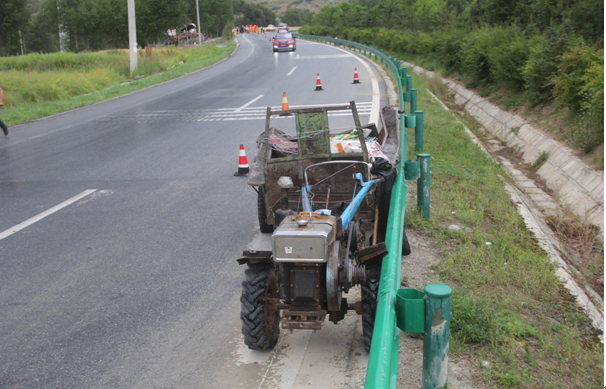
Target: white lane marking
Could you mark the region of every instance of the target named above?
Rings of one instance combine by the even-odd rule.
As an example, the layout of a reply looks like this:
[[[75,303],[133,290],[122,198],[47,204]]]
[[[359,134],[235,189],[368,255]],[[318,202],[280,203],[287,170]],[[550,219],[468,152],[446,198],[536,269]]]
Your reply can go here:
[[[249,120],[265,120],[267,116],[259,114],[255,116],[253,112],[249,114],[244,116],[222,115],[211,115],[201,118],[197,119],[197,122],[208,121],[226,121]],[[329,113],[328,116],[331,117],[338,117],[342,116],[347,117],[352,117],[351,111],[344,113]],[[272,120],[294,119],[294,116],[272,116]],[[358,115],[361,116],[369,115],[373,114],[369,111],[364,111],[358,110]]]
[[[331,59],[346,58],[350,56],[349,54],[338,54],[334,55],[305,55],[301,56],[297,55],[297,59],[313,59],[311,60],[320,59]]]
[[[167,110],[145,111],[129,111],[127,116],[131,117],[135,116],[140,117],[151,117],[149,118],[182,115],[196,115],[219,112],[226,112],[224,113],[234,112],[237,108],[216,108],[212,109],[186,110]],[[344,102],[342,103],[334,103],[322,104],[321,107],[347,106],[350,102]],[[290,105],[294,108],[316,108],[321,106],[317,104],[313,104],[309,105]],[[252,110],[265,112],[267,107],[263,106],[261,107],[253,107],[242,109],[248,111]],[[356,104],[357,108],[364,107],[370,107],[373,102],[361,102]],[[104,119],[110,119],[121,118],[125,116],[123,113],[111,116],[105,116]],[[272,111],[280,110],[282,106],[271,106]]]
[[[89,195],[98,189],[89,189],[65,201],[50,209],[39,214],[23,222],[0,233],[0,240],[1,240],[25,228],[48,216],[73,203]]]
[[[234,111],[234,112],[238,112],[242,111],[242,110],[258,100],[264,96],[265,95],[260,95],[250,101],[246,104],[240,107],[235,110]]]
[[[244,117],[239,117],[235,118],[231,117],[223,118],[202,118],[197,120],[198,122],[209,121],[232,121],[255,120],[266,120],[266,116],[246,116]],[[294,121],[294,116],[273,116],[271,121],[278,120],[293,119]],[[340,114],[332,113],[327,116],[332,117],[343,116],[352,118],[352,113],[344,113]],[[358,111],[358,116],[366,116],[366,115],[370,116],[372,112],[362,112]]]
[[[295,71],[297,67],[295,67],[297,66],[293,67],[293,69],[286,75],[289,76]]]
[[[242,107],[237,109],[229,108],[221,108],[213,110],[201,110],[196,118],[191,119],[199,122],[203,121],[226,120],[247,120],[266,119],[266,107]],[[162,117],[169,117],[179,112],[177,111],[158,111],[154,113],[144,114],[134,113],[132,114],[143,118]],[[356,105],[359,115],[372,115],[372,102],[363,102]],[[351,111],[340,111],[338,112],[329,112],[328,116],[351,116]],[[317,105],[299,105],[289,107],[292,109],[298,109],[308,107],[317,107]],[[345,106],[349,104],[343,103],[341,104],[328,104],[324,106]],[[280,110],[282,107],[270,107],[274,110]],[[288,117],[278,117],[276,116],[272,118],[290,118]]]
[[[254,46],[248,39],[245,35],[243,38],[249,43],[251,43],[251,47],[252,49],[250,53],[239,63],[241,63],[245,62],[254,52],[255,51]]]
[[[362,60],[359,56],[355,55],[347,50],[337,47],[333,47],[344,52],[358,60],[366,69],[371,79],[372,91],[372,102],[371,115],[368,123],[374,123],[378,126],[379,114],[380,92],[377,79],[374,73],[366,61]]]

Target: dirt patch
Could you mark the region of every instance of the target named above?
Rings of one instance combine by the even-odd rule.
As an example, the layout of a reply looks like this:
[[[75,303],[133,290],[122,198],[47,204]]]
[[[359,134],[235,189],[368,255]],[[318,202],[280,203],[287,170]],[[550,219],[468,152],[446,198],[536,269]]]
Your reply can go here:
[[[603,242],[600,237],[600,231],[599,227],[583,222],[580,218],[565,208],[559,207],[554,213],[546,216],[546,223],[554,232],[565,252],[561,253],[567,262],[579,272],[578,282],[584,285],[588,285],[603,298],[604,294],[604,263]],[[556,194],[546,184],[544,180],[536,172],[537,170],[524,162],[521,157],[514,149],[504,146],[498,150],[488,149],[490,153],[508,160],[515,168],[523,173],[535,183],[535,185],[553,198]]]
[[[585,284],[587,283],[604,299],[604,260],[603,243],[600,239],[600,229],[596,226],[584,223],[579,218],[565,212],[565,210],[561,210],[555,215],[551,215],[546,218],[546,223],[554,232],[566,252],[566,260],[579,271],[584,280],[578,280]]]
[[[428,284],[440,282],[437,272],[431,268],[440,262],[441,258],[437,245],[425,230],[406,230],[412,253],[408,256],[402,258],[402,288],[413,288],[421,290]],[[397,388],[402,389],[418,389],[422,387],[423,339],[417,334],[411,334],[402,332],[400,336],[400,348],[398,364],[398,381]],[[477,364],[463,357],[450,354],[449,358],[448,371],[448,387],[454,389],[473,389],[482,388],[480,384],[482,373]],[[409,202],[414,200],[409,194]]]
[[[523,174],[534,182],[536,186],[552,197],[554,196],[555,192],[547,186],[545,180],[541,176],[537,174],[537,170],[524,162],[521,155],[514,149],[506,146],[501,142],[502,147],[498,150],[493,150],[489,147],[488,150],[492,155],[501,157],[509,161],[515,168],[523,173]]]

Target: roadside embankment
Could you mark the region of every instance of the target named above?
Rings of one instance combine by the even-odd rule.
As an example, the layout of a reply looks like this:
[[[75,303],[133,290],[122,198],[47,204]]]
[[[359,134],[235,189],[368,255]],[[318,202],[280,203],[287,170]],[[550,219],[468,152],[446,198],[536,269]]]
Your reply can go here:
[[[548,153],[548,157],[545,163],[538,169],[537,173],[545,182],[548,188],[554,191],[557,195],[560,203],[569,205],[572,211],[589,222],[599,227],[604,234],[604,173],[596,171],[585,164],[566,147],[544,135],[519,117],[502,110],[498,107],[473,92],[454,82],[447,79],[442,79],[455,95],[455,101],[484,126],[486,130],[508,146],[517,150],[526,163],[533,164],[543,153]],[[435,73],[409,63],[403,63],[418,73],[433,76]]]
[[[589,168],[571,154],[569,150],[535,130],[520,118],[503,111],[472,92],[453,82],[443,78],[442,80],[455,94],[455,102],[478,120],[489,134],[497,139],[487,139],[483,145],[472,132],[466,129],[467,134],[488,154],[495,156],[504,143],[510,147],[517,147],[525,157],[524,162],[531,164],[546,150],[549,154],[549,168],[542,170],[546,163],[538,170],[547,183],[558,184],[567,191],[568,196],[563,197],[560,193],[560,200],[575,199],[575,212],[586,209],[594,211],[590,223],[603,227],[603,175]],[[603,329],[603,298],[586,282],[579,282],[579,271],[562,256],[565,250],[545,221],[545,214],[555,212],[557,203],[523,173],[518,170],[506,158],[496,157],[499,162],[508,170],[515,182],[515,186],[505,184],[513,203],[519,204],[518,210],[522,216],[528,230],[532,233],[539,245],[548,255],[557,268],[556,273],[564,286],[591,319],[595,328]],[[435,77],[435,73],[409,63],[404,63],[417,73]],[[600,192],[595,186],[601,190],[601,201],[595,198]],[[588,191],[587,186],[594,188],[594,192]],[[580,171],[573,171],[570,167],[576,167]],[[578,216],[588,215],[586,211]],[[602,334],[599,339],[604,340]],[[593,204],[593,209],[588,207]]]
[[[5,107],[2,111],[2,120],[10,127],[15,125],[120,96],[191,73],[218,63],[232,54],[236,47],[235,41],[225,45],[207,44],[199,48],[167,48],[148,50],[140,53],[138,70],[130,75],[127,50],[115,50],[93,53],[70,53],[32,54],[25,56],[0,58],[0,84],[4,90]]]

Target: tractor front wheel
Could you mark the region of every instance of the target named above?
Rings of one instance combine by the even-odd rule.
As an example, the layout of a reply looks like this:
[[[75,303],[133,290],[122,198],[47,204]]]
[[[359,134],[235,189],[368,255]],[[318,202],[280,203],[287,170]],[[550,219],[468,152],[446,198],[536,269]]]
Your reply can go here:
[[[278,300],[278,284],[276,272],[273,266],[265,264],[248,265],[250,266],[245,271],[245,279],[242,283],[241,308],[242,332],[244,336],[244,341],[248,348],[254,350],[264,350],[273,349],[278,341],[280,320],[279,311],[277,308]]]

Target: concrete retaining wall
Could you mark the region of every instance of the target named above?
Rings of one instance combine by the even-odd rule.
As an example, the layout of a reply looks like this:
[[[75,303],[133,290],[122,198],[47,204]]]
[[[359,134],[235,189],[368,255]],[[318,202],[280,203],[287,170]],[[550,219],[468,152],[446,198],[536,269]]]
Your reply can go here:
[[[442,79],[455,94],[456,103],[464,106],[466,111],[473,116],[493,135],[509,146],[518,150],[526,163],[533,164],[543,152],[549,152],[549,158],[536,173],[545,180],[547,186],[558,194],[560,202],[569,204],[572,210],[579,216],[586,217],[588,222],[597,226],[604,232],[604,181],[603,172],[596,171],[586,165],[568,149],[534,129],[521,118],[502,110],[493,104],[469,90],[447,79]],[[409,63],[403,63],[407,67],[411,68],[418,74],[434,75],[434,73]]]

